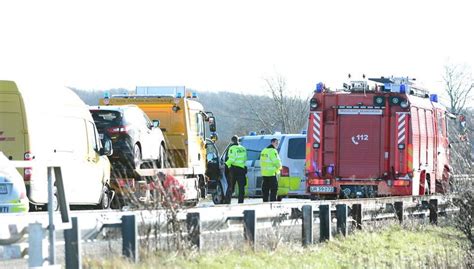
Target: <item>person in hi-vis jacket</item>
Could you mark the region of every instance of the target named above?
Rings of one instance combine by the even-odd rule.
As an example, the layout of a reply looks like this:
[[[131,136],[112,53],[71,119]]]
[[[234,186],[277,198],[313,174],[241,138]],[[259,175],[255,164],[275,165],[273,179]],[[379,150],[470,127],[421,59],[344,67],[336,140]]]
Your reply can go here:
[[[277,150],[279,142],[277,138],[273,138],[270,145],[264,149],[262,151],[260,155],[260,162],[262,178],[263,178],[262,188],[263,202],[273,201],[277,201],[277,195],[278,187],[277,174],[281,171],[282,167],[281,161]]]
[[[238,140],[238,136],[234,135],[231,139],[232,144],[229,148],[228,153],[228,160],[225,162],[230,171],[228,179],[228,186],[226,194],[226,202],[230,204],[235,185],[237,181],[239,188],[238,203],[244,203],[244,196],[246,181],[246,176],[247,170],[246,166],[247,156],[247,152],[246,148],[239,144]]]

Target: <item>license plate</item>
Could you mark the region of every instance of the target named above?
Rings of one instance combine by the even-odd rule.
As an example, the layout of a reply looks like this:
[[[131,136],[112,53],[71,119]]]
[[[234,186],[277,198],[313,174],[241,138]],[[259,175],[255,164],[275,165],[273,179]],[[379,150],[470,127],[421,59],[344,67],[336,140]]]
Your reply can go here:
[[[5,184],[0,184],[0,194],[7,194],[8,192],[7,185]]]
[[[103,139],[104,138],[104,134],[101,134],[100,132],[99,137],[101,139]]]
[[[4,206],[0,206],[0,213],[8,213],[9,211],[9,207]]]
[[[310,186],[310,192],[319,193],[330,193],[334,192],[334,187],[328,186]]]

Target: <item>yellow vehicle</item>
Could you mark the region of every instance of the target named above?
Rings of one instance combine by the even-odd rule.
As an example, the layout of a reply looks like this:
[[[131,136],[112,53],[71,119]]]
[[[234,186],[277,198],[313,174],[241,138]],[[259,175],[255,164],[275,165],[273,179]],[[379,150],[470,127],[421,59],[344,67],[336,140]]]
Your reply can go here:
[[[134,95],[122,95],[106,96],[99,100],[99,105],[125,105],[134,104],[143,110],[152,121],[159,121],[159,125],[164,135],[166,143],[166,157],[168,161],[164,169],[140,169],[139,174],[144,175],[156,174],[157,170],[166,174],[171,174],[178,179],[185,190],[185,200],[194,202],[198,202],[200,197],[206,197],[207,185],[206,171],[208,166],[207,153],[208,149],[212,148],[211,152],[217,152],[214,143],[217,139],[215,119],[211,112],[205,112],[203,105],[197,101],[196,95],[187,90],[183,85],[179,87],[137,87]],[[211,154],[215,160],[215,155]]]
[[[67,200],[72,205],[79,205],[96,206],[100,208],[109,208],[111,195],[108,187],[110,176],[110,163],[105,155],[110,154],[110,149],[103,148],[98,136],[96,127],[87,107],[79,97],[69,89],[35,82],[21,83],[0,80],[0,149],[10,161],[31,161],[33,166],[19,169],[25,183],[28,197],[33,209],[44,207],[48,203],[47,180],[47,169],[46,164],[52,162],[60,164]],[[107,145],[111,146],[112,142],[108,141]]]

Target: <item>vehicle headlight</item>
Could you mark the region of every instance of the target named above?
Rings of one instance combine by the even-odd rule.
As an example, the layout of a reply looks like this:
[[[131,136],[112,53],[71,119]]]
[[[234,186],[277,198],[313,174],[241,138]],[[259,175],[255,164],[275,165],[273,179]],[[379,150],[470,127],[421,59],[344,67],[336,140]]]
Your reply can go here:
[[[405,100],[401,102],[400,105],[402,108],[408,108],[409,104],[407,100]]]

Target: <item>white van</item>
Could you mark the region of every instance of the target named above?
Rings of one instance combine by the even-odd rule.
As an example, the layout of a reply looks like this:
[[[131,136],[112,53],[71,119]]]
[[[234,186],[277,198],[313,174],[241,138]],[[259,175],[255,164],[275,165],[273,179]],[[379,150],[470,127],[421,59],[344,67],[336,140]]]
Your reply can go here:
[[[306,134],[277,134],[271,135],[260,135],[252,134],[248,136],[244,136],[240,137],[240,144],[247,149],[247,170],[247,183],[245,187],[246,197],[262,197],[262,180],[260,164],[260,154],[262,150],[271,144],[271,139],[276,138],[280,141],[278,150],[282,163],[283,168],[278,178],[278,199],[285,197],[291,197],[304,198],[308,196],[306,189],[305,162]],[[225,177],[226,173],[223,172],[220,189],[213,195],[213,201],[217,204],[223,202],[220,196],[227,188]],[[227,157],[227,148],[222,155],[220,161],[222,171],[225,169],[224,164]]]
[[[110,193],[108,189],[110,177],[110,163],[105,155],[110,154],[110,150],[102,148],[97,130],[88,108],[80,98],[69,89],[62,87],[56,88],[51,85],[31,84],[18,84],[12,81],[0,81],[0,150],[11,160],[32,160],[39,164],[54,162],[60,162],[67,200],[72,205],[92,205],[107,209],[110,203]],[[28,198],[34,207],[47,205],[47,166],[39,165],[29,168],[20,169],[26,185]]]

